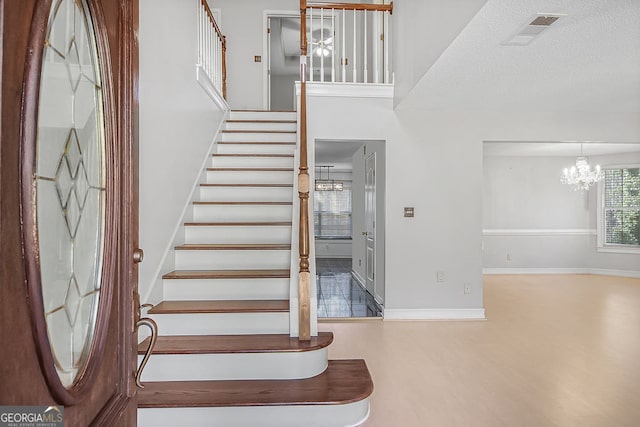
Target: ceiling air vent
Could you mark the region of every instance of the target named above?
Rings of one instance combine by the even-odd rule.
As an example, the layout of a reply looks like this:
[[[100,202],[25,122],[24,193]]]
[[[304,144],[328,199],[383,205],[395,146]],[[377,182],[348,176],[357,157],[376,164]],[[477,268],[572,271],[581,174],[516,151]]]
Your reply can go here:
[[[532,18],[530,22],[520,29],[513,37],[502,43],[504,45],[515,45],[522,46],[530,44],[535,39],[552,24],[565,15],[561,14],[547,14],[539,13]]]

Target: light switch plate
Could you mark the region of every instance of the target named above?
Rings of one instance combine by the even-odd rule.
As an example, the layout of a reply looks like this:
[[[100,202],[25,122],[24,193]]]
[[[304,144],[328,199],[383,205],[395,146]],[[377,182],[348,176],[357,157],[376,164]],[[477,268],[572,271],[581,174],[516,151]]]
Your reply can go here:
[[[261,56],[256,55],[255,57],[254,55],[254,62],[258,62],[257,63],[261,62]]]
[[[404,217],[414,217],[414,207],[404,207]]]

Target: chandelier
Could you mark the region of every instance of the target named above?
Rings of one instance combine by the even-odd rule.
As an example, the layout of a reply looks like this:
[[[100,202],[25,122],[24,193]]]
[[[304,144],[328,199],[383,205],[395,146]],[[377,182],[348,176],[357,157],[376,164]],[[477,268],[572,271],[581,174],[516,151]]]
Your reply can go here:
[[[315,179],[315,191],[343,191],[343,183],[330,179],[330,168],[334,166],[317,166],[318,170],[319,179]],[[323,175],[323,170],[327,171],[326,172],[326,179],[322,179]]]
[[[565,168],[561,177],[561,183],[569,185],[574,191],[583,190],[588,190],[594,184],[603,178],[603,174],[599,165],[596,165],[594,170],[591,169],[586,157],[583,156],[583,147],[581,143],[581,155],[576,160],[575,165],[570,168]]]

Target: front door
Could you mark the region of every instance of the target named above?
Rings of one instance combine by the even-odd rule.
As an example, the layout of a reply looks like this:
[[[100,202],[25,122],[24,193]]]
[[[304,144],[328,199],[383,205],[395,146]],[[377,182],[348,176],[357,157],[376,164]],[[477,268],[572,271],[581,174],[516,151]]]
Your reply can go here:
[[[366,158],[365,163],[365,249],[366,255],[365,259],[366,267],[366,287],[369,292],[377,297],[375,288],[376,252],[375,242],[376,237],[376,154],[375,152]]]
[[[0,2],[0,25],[2,66],[0,176],[0,405],[44,406],[56,412],[63,409],[65,425],[136,425],[136,391],[133,377],[136,369],[137,270],[133,256],[141,257],[138,250],[137,197],[137,35],[138,0],[21,0]]]

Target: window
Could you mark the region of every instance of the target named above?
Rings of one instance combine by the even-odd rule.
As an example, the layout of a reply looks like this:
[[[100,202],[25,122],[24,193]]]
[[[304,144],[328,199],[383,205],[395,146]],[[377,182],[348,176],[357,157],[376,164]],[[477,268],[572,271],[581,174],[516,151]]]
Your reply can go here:
[[[314,191],[314,218],[315,234],[316,238],[350,239],[352,236],[351,224],[352,206],[350,182],[344,182],[343,191]]]
[[[640,252],[640,165],[631,167],[609,168],[604,170],[604,180],[600,188],[598,216],[598,238],[600,250],[618,252]]]

